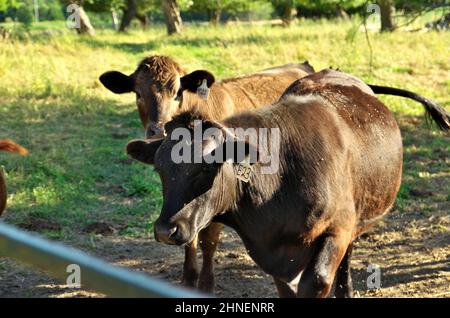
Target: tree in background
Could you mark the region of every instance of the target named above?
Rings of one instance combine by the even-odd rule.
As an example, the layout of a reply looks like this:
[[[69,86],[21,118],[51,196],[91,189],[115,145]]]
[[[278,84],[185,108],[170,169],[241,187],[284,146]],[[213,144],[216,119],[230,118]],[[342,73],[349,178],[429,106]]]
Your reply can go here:
[[[121,22],[119,29],[120,32],[125,32],[126,30],[129,26],[133,18],[135,18],[137,14],[137,0],[126,0],[126,4],[123,8],[123,14]]]
[[[20,4],[21,3],[17,0],[0,0],[0,12],[5,12],[9,9],[13,9],[18,7]]]
[[[11,18],[16,21],[16,20],[22,23],[27,29],[33,21],[33,11],[28,0],[0,0],[0,11],[6,13],[5,15]]]
[[[296,7],[296,0],[272,0],[273,7],[285,26],[290,26],[292,22],[296,16],[297,12]]]
[[[34,17],[32,7],[25,1],[20,1],[20,3],[16,8],[16,16],[18,21],[22,23],[25,27],[27,29],[30,27],[33,21]]]
[[[206,13],[208,20],[211,24],[216,25],[220,23],[225,12],[229,16],[236,17],[239,15],[256,9],[258,6],[266,4],[271,1],[263,0],[193,0],[190,5],[185,6],[189,11],[194,12],[199,12]]]
[[[145,12],[151,9],[156,9],[155,1],[147,0],[126,0],[123,9],[123,14],[119,30],[121,32],[125,32],[129,26],[133,18],[139,19],[141,25],[144,29],[148,26],[149,21],[148,17]]]
[[[117,15],[117,11],[121,10],[125,5],[125,0],[86,0],[84,4],[85,10],[89,12],[100,13],[106,13],[110,14],[112,21],[112,25],[115,30],[119,29],[118,28]]]
[[[434,21],[426,23],[426,28],[434,28],[442,30],[449,29],[448,25],[450,20],[450,0],[395,0],[395,4],[396,8],[404,12],[404,13],[409,19],[399,27],[408,25],[412,23],[418,18],[424,14],[431,11],[438,9],[442,9],[442,13],[441,17]]]
[[[176,0],[161,0],[162,2],[162,9],[165,17],[165,21],[167,29],[168,34],[171,35],[175,33],[180,33],[181,31],[182,25],[182,21],[178,5]]]
[[[60,20],[64,20],[64,16],[63,11],[61,4],[58,0],[47,0],[45,1],[39,1],[39,14],[40,20],[47,21]]]
[[[296,5],[298,13],[298,16],[309,18],[313,17],[336,18],[334,17],[342,18],[346,18],[349,14],[356,13],[363,13],[366,9],[368,4],[371,3],[366,0],[297,0]]]
[[[11,17],[14,21],[16,18],[19,22],[23,22],[23,17],[25,14],[26,18],[24,19],[28,19],[30,14],[33,15],[33,0],[0,0],[0,22],[3,22],[6,17]],[[48,0],[44,1],[40,0],[39,3],[39,19],[43,21],[62,20],[64,19],[63,8],[59,0]]]
[[[226,2],[230,2],[226,0],[194,0],[192,5],[189,9],[193,11],[201,12],[205,12],[207,15],[208,19],[211,24],[216,24],[220,23],[221,15],[224,8],[227,4]]]
[[[77,33],[80,34],[84,34],[93,35],[95,34],[95,30],[92,25],[88,16],[83,6],[85,2],[84,0],[61,0],[63,4],[67,6],[71,5],[75,5],[79,6],[77,10],[73,10],[69,13],[78,15],[80,24],[76,29]]]
[[[394,30],[395,29],[395,25],[393,19],[393,18],[395,11],[395,7],[393,1],[394,0],[378,0],[378,2],[377,2],[380,7],[381,28],[381,32],[390,32]]]

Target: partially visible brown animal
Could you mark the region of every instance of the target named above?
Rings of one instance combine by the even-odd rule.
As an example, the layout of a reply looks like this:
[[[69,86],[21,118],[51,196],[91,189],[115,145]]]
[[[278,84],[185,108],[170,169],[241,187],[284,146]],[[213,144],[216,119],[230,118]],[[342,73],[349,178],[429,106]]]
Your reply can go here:
[[[270,104],[276,101],[287,87],[294,81],[314,72],[313,67],[307,62],[300,64],[288,64],[263,70],[253,74],[225,79],[216,83],[214,77],[209,71],[199,70],[186,74],[178,64],[170,58],[165,56],[150,56],[141,61],[135,72],[128,76],[122,73],[115,71],[106,72],[100,76],[100,80],[106,88],[115,93],[135,92],[140,118],[145,129],[147,138],[155,138],[162,135],[163,125],[178,113],[189,110],[194,110],[213,120],[218,120],[236,113]],[[202,231],[185,249],[185,258],[182,281],[184,285],[192,287],[197,286],[202,290],[210,292],[214,289],[213,257],[219,241],[219,237],[223,228],[223,224],[213,223]],[[207,101],[198,96],[197,90],[204,80],[210,90]],[[197,241],[199,241],[203,256],[203,262],[200,275],[198,271],[197,258]]]
[[[280,296],[287,297],[325,297],[329,294],[336,276],[336,297],[351,297],[350,257],[354,240],[367,231],[387,213],[393,204],[400,186],[402,170],[402,142],[399,128],[392,114],[386,106],[376,98],[370,87],[351,75],[331,70],[324,70],[296,81],[284,93],[278,102],[270,106],[232,116],[220,122],[213,121],[193,111],[180,114],[165,126],[167,135],[164,139],[131,141],[127,146],[127,152],[135,159],[154,166],[161,178],[163,187],[163,204],[160,216],[155,223],[155,237],[161,242],[180,245],[188,243],[204,228],[212,222],[221,222],[235,229],[242,239],[250,256],[265,272],[273,276]],[[231,128],[277,128],[280,136],[279,160],[279,170],[271,174],[261,174],[263,165],[259,160],[258,150],[254,145],[230,132]],[[201,121],[202,133],[212,127],[223,137],[202,139],[199,147],[191,140],[186,142],[188,154],[205,159],[198,163],[194,161],[177,163],[172,160],[173,146],[179,146],[180,140],[173,138],[172,133],[176,128],[184,128],[193,137],[193,127],[199,127]],[[254,163],[247,183],[240,180],[239,175],[241,162]],[[213,154],[219,154],[221,161],[209,163],[206,159]],[[236,159],[235,149],[245,149],[245,158]],[[442,123],[449,118],[443,113]],[[269,139],[275,138],[270,130]]]
[[[300,64],[288,64],[257,72],[250,75],[230,78],[214,83],[214,76],[207,72],[197,71],[187,74],[179,64],[169,57],[155,55],[143,59],[139,64],[136,70],[129,76],[117,71],[106,72],[99,77],[101,83],[108,89],[117,94],[133,92],[136,94],[136,102],[141,120],[148,138],[161,134],[163,125],[175,115],[183,111],[195,108],[212,119],[219,120],[234,113],[268,104],[273,103],[292,82],[313,72],[313,67],[307,62]],[[209,98],[205,101],[197,96],[196,91],[201,84],[203,79],[207,79],[210,90]],[[182,85],[186,82],[188,86]]]
[[[0,151],[12,152],[21,154],[22,155],[27,155],[28,151],[23,147],[10,140],[6,139],[0,139]],[[7,195],[6,181],[2,170],[0,167],[0,214],[1,216],[6,207]]]

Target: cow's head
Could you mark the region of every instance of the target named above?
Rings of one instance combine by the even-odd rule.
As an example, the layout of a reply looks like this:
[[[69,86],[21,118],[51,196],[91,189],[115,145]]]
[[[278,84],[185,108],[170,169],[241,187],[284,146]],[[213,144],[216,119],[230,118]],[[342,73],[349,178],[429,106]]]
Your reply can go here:
[[[162,134],[163,124],[170,120],[172,116],[179,111],[182,98],[182,94],[184,90],[195,92],[197,87],[201,84],[203,79],[207,79],[209,87],[214,81],[214,77],[209,73],[205,71],[197,71],[186,75],[179,65],[169,57],[163,56],[152,56],[146,58],[140,62],[136,70],[130,76],[117,71],[110,71],[105,73],[100,76],[101,83],[109,90],[117,94],[135,92],[136,96],[136,101],[141,121],[144,127],[147,138]]]
[[[241,162],[251,160],[256,161],[257,154],[256,147],[246,141],[237,138],[225,127],[215,122],[205,120],[197,121],[185,113],[175,117],[173,121],[166,124],[165,129],[167,134],[164,139],[154,140],[135,140],[128,143],[126,152],[135,159],[144,163],[153,165],[161,178],[163,190],[163,206],[159,217],[155,223],[154,230],[156,239],[164,243],[181,245],[192,241],[195,236],[212,221],[213,217],[226,211],[236,200],[237,183],[236,172]],[[200,121],[203,135],[200,139],[196,139],[195,130]],[[180,162],[180,155],[185,159]]]

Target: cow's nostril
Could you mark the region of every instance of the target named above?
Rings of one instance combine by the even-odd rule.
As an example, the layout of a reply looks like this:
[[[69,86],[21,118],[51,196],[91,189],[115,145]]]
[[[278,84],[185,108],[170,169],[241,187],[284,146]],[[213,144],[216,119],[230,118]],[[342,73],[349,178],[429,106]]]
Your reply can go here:
[[[174,244],[174,241],[177,234],[178,236],[178,227],[175,225],[168,225],[170,226],[164,225],[158,225],[156,226],[155,227],[155,237],[157,241],[162,242],[168,244]]]
[[[146,133],[146,138],[149,139],[155,135],[155,132],[152,130],[147,130]]]
[[[168,237],[171,238],[177,237],[176,236],[178,232],[178,227],[176,226],[172,228],[171,228],[168,233]]]

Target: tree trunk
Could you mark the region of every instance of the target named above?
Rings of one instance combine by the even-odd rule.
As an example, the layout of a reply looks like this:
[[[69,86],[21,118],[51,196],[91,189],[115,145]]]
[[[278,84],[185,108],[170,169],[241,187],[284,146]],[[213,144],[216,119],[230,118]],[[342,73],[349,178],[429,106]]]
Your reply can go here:
[[[80,16],[80,27],[76,29],[79,34],[86,34],[93,35],[95,34],[95,30],[91,24],[88,16],[82,6],[80,6],[78,11]]]
[[[145,13],[138,13],[140,12],[136,13],[136,17],[140,22],[141,26],[143,30],[147,30],[146,29],[149,23],[149,19]]]
[[[395,10],[392,0],[379,0],[381,19],[381,32],[390,32],[394,30],[395,28],[393,20],[393,17]]]
[[[181,31],[182,25],[182,21],[179,10],[176,0],[162,0],[162,8],[165,16],[165,20],[168,34],[170,35],[176,33],[180,33]]]
[[[121,22],[121,24],[119,30],[121,32],[125,32],[126,30],[129,26],[133,18],[136,16],[137,12],[137,5],[136,0],[127,0],[127,4],[125,8],[123,10],[123,16]]]
[[[77,6],[77,10],[75,12],[71,11],[72,15],[77,21],[79,16],[79,26],[75,27],[78,34],[86,34],[93,35],[95,34],[95,30],[92,25],[91,26],[90,20],[83,7],[83,0],[75,1],[77,0],[64,0],[65,4],[69,6],[70,5],[75,5]],[[78,15],[78,17],[74,16],[73,15]]]
[[[214,25],[218,25],[220,23],[221,15],[222,11],[221,0],[215,0],[215,7],[210,9],[208,13],[209,22]]]
[[[287,1],[283,9],[282,19],[283,25],[288,26],[290,26],[296,14],[296,10],[293,1]]]
[[[220,9],[222,8],[215,8],[213,9],[208,9],[207,12],[207,16],[209,23],[213,25],[217,25],[220,23],[222,10]]]
[[[213,13],[211,17],[210,22],[211,23],[214,25],[218,25],[220,23],[222,10],[220,9],[222,8],[217,8],[213,10]]]
[[[336,9],[336,16],[339,18],[347,20],[349,19],[349,16],[345,10],[344,10],[339,4]]]
[[[113,10],[111,11],[112,25],[113,29],[117,31],[119,26],[118,23],[118,21],[117,12]]]

